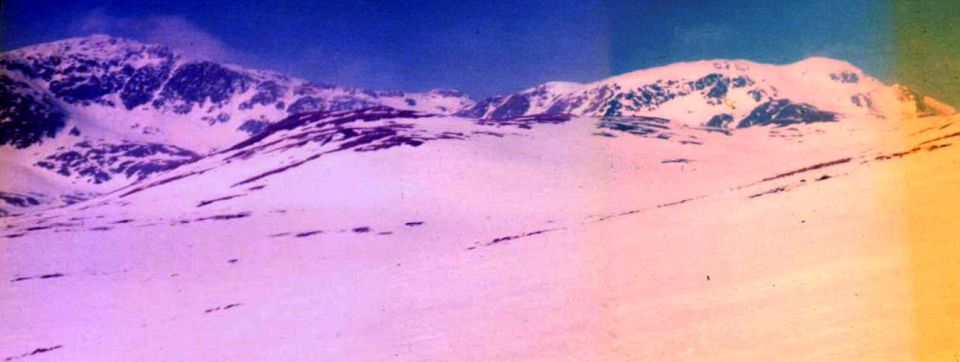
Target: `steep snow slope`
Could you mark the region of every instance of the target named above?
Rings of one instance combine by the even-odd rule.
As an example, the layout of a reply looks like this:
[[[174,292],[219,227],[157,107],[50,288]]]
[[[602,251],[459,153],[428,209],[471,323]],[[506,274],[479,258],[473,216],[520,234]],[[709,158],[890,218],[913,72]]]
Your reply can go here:
[[[956,183],[958,176],[939,167],[958,161],[956,117],[821,123],[792,128],[750,128],[731,135],[669,124],[648,134],[623,125],[663,125],[649,119],[622,118],[611,128],[596,118],[543,116],[492,122],[378,108],[361,111],[312,113],[289,118],[247,142],[93,200],[41,213],[3,219],[5,249],[0,256],[0,275],[8,283],[0,300],[0,324],[10,327],[0,338],[0,356],[36,360],[277,360],[554,360],[775,359],[796,360],[911,359],[941,350],[919,348],[926,337],[915,325],[915,307],[948,310],[957,297],[913,300],[913,260],[903,216],[898,214],[907,164],[931,169],[910,174],[915,193],[936,193]],[[958,206],[953,196],[942,194],[941,201]],[[954,281],[938,290],[956,290]]]

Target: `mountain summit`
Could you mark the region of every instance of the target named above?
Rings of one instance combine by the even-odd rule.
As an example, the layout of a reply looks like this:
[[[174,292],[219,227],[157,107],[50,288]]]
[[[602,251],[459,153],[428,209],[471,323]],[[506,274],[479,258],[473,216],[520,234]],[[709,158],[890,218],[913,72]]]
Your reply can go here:
[[[816,57],[786,65],[761,64],[743,60],[712,60],[675,64],[627,73],[587,84],[547,83],[516,93],[488,98],[458,113],[462,116],[499,118],[540,113],[563,113],[599,117],[624,116],[641,116],[665,118],[692,126],[708,126],[726,128],[743,128],[756,125],[806,123],[857,117],[887,117],[916,113],[915,100],[901,89],[883,84],[849,63],[827,58]]]

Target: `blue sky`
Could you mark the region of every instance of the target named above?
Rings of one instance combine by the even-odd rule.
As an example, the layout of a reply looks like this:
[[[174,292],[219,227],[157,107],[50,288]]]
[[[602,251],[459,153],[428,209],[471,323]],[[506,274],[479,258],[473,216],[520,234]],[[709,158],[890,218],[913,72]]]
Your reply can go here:
[[[247,66],[271,69],[316,81],[369,88],[420,91],[439,87],[461,89],[476,97],[518,90],[550,80],[589,81],[632,70],[682,61],[717,58],[734,58],[784,64],[815,55],[844,59],[883,79],[888,79],[892,51],[890,8],[884,1],[835,0],[781,1],[534,1],[327,1],[312,3],[301,1],[143,1],[92,1],[4,0],[0,17],[0,45],[4,50],[74,36],[101,33],[172,45],[206,57]]]

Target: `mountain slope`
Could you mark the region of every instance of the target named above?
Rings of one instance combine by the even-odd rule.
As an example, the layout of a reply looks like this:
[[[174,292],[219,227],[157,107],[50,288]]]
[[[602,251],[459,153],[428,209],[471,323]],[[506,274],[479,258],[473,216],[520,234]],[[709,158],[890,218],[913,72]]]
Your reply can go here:
[[[67,124],[83,133],[99,135],[114,133],[130,139],[172,144],[202,152],[241,140],[266,124],[296,113],[311,111],[356,109],[379,105],[444,114],[453,112],[473,102],[457,91],[437,90],[426,93],[383,92],[318,84],[272,72],[249,69],[195,59],[163,46],[144,44],[129,40],[97,35],[92,37],[70,39],[23,48],[3,53],[0,57],[0,73],[4,100],[11,94],[38,93],[55,99],[68,111]],[[16,144],[22,147],[38,143],[42,139],[18,137]],[[22,119],[30,115],[3,112],[0,118]],[[45,111],[52,112],[57,105],[50,104]],[[50,137],[54,130],[43,135]]]
[[[202,154],[239,142],[289,115],[306,112],[349,110],[385,105],[398,109],[409,109],[447,115],[473,103],[469,98],[457,91],[439,89],[424,93],[385,92],[318,84],[272,72],[249,69],[197,59],[162,46],[99,35],[26,47],[0,54],[0,164],[7,172],[2,179],[2,191],[33,195],[41,200],[58,200],[77,193],[96,194],[126,185],[149,174],[171,169]]]
[[[32,46],[0,54],[0,165],[7,170],[0,191],[16,194],[29,194],[42,200],[63,200],[107,192],[157,173],[164,172],[257,135],[296,114],[347,111],[382,107],[439,116],[454,115],[465,121],[502,123],[543,114],[597,117],[601,128],[592,132],[606,136],[621,131],[695,143],[700,142],[681,128],[708,128],[730,134],[739,129],[760,126],[788,126],[823,122],[868,121],[873,119],[951,113],[952,108],[899,86],[886,86],[847,63],[820,57],[782,66],[722,60],[681,63],[628,73],[590,83],[550,82],[513,94],[497,96],[476,103],[458,91],[438,89],[425,93],[382,92],[320,84],[275,73],[196,59],[166,47],[99,35]],[[52,206],[45,202],[33,208]]]
[[[960,159],[954,142],[959,118],[928,117],[911,123],[894,120],[813,123],[795,129],[750,127],[734,135],[642,120],[697,139],[699,143],[676,142],[620,126],[603,127],[604,119],[548,116],[490,121],[377,108],[358,111],[321,112],[292,116],[252,139],[99,198],[58,209],[4,219],[5,252],[0,255],[0,276],[7,284],[0,308],[0,322],[10,330],[0,337],[0,356],[62,359],[163,360],[255,359],[326,360],[348,355],[359,360],[521,360],[540,359],[625,360],[703,359],[736,361],[774,358],[790,360],[917,359],[925,351],[913,348],[925,335],[913,326],[919,310],[949,311],[953,298],[913,301],[910,246],[903,243],[905,224],[897,213],[905,166],[925,169],[911,174],[912,189],[933,196],[958,180],[938,170]],[[935,199],[957,206],[956,199],[941,194]]]
[[[539,113],[557,114],[562,113],[591,116],[643,116],[663,118],[691,126],[734,127],[742,128],[752,125],[807,123],[868,116],[877,117],[899,117],[903,114],[917,114],[917,107],[901,87],[887,86],[846,62],[823,58],[812,58],[783,66],[762,64],[739,60],[717,60],[675,64],[623,74],[588,84],[564,84],[548,83],[515,94],[491,97],[457,114],[466,116],[497,118]],[[772,107],[794,109],[789,117],[778,117],[779,112],[763,112]],[[764,119],[755,119],[762,114]],[[753,119],[744,121],[753,114]]]

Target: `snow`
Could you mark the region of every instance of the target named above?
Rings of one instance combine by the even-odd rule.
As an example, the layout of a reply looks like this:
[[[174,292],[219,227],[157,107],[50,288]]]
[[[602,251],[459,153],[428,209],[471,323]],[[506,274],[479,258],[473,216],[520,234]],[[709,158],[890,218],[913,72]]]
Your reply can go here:
[[[122,197],[130,188],[70,207],[1,221],[8,235],[30,225],[64,222],[81,224],[33,231],[4,241],[0,272],[4,280],[34,277],[7,284],[0,299],[0,324],[10,327],[0,338],[0,357],[17,356],[40,348],[63,347],[30,357],[34,360],[240,360],[548,360],[779,359],[792,360],[913,359],[919,335],[915,328],[907,225],[897,211],[906,168],[946,165],[960,157],[954,146],[881,161],[874,157],[906,150],[922,141],[951,134],[958,117],[907,122],[869,120],[803,126],[793,130],[763,127],[727,135],[691,129],[675,130],[700,137],[702,146],[618,133],[616,138],[593,136],[596,119],[576,118],[560,125],[534,125],[532,129],[478,125],[455,116],[373,121],[362,126],[414,123],[430,134],[455,131],[474,135],[466,140],[442,140],[370,152],[337,152],[249,184],[230,186],[283,163],[307,158],[331,147],[313,143],[238,159],[225,152],[145,182],[201,170],[207,171]],[[928,173],[919,192],[933,192],[958,182],[954,173]],[[854,160],[766,181],[761,180],[845,157]],[[267,145],[298,133],[294,129],[275,134],[257,143]],[[250,216],[224,220],[199,219],[244,213]],[[243,195],[198,207],[201,201]],[[504,137],[469,133],[475,130],[498,132]],[[753,196],[780,186],[786,191]],[[688,163],[662,163],[685,158]]]
[[[551,111],[553,105],[562,105],[565,112],[589,116],[604,116],[611,102],[630,103],[640,90],[663,92],[672,97],[662,103],[639,109],[622,109],[624,116],[645,116],[665,118],[691,126],[701,126],[714,116],[723,113],[732,115],[736,123],[748,115],[754,108],[770,99],[788,99],[794,103],[807,103],[821,110],[837,113],[844,118],[895,118],[915,115],[911,102],[903,97],[904,90],[886,85],[847,62],[823,57],[814,57],[794,63],[782,65],[764,64],[743,60],[728,60],[720,59],[678,63],[621,74],[586,84],[563,82],[549,82],[512,94],[490,99],[492,106],[484,110],[483,117],[492,117],[499,107],[518,107],[516,103],[508,102],[511,96],[527,98],[529,105],[524,114],[536,114]],[[689,83],[717,74],[727,79],[746,77],[753,83],[746,86],[728,87],[721,98],[713,99],[707,96],[708,89],[698,91],[690,88]],[[861,105],[854,104],[853,97],[861,98]],[[762,97],[755,98],[753,92],[762,92]],[[855,78],[849,82],[839,77]],[[655,89],[646,88],[653,85],[660,87]]]
[[[131,111],[125,110],[117,93],[108,95],[104,99],[113,103],[113,106],[98,104],[65,104],[71,115],[69,122],[81,126],[81,131],[119,133],[126,137],[169,143],[203,153],[240,141],[250,135],[236,129],[247,119],[263,119],[275,122],[289,115],[272,103],[264,105],[258,104],[249,109],[240,108],[240,104],[250,99],[257,91],[253,86],[245,92],[232,95],[228,104],[217,105],[206,102],[196,105],[186,114],[179,114],[166,109],[154,109],[149,103]],[[158,45],[144,44],[136,41],[102,35],[93,35],[88,37],[74,38],[16,49],[2,54],[4,58],[33,61],[47,59],[67,59],[54,67],[59,70],[50,81],[36,79],[29,82],[47,89],[52,81],[59,80],[63,75],[61,71],[75,65],[71,57],[104,61],[114,61],[119,64],[111,67],[111,73],[129,65],[135,69],[147,65],[155,65],[165,60],[155,52],[172,52],[173,69],[185,64],[202,60]],[[284,89],[279,100],[288,106],[304,95],[327,99],[342,97],[373,102],[400,109],[409,109],[442,114],[451,114],[473,103],[467,96],[446,96],[436,93],[375,92],[362,89],[318,85],[314,93],[294,94],[294,89],[310,84],[307,80],[286,76],[277,72],[223,64],[225,68],[238,72],[254,80],[256,85],[265,82],[274,82]],[[215,117],[222,113],[229,114],[230,120],[222,124],[211,125],[205,118]],[[128,130],[136,125],[138,129],[149,126],[156,131],[151,134]],[[17,71],[3,71],[16,79],[22,78]],[[371,96],[376,93],[391,94],[383,96]],[[155,99],[162,88],[153,93]],[[411,106],[408,99],[415,102]],[[206,137],[196,137],[202,133]]]
[[[957,116],[918,117],[914,95],[902,87],[885,85],[843,61],[813,57],[791,65],[769,65],[740,60],[712,60],[676,64],[624,74],[588,84],[551,82],[519,92],[531,100],[527,114],[544,112],[557,100],[576,96],[599,97],[601,87],[635,88],[661,80],[693,81],[711,73],[752,78],[753,87],[730,89],[722,103],[710,104],[696,91],[638,115],[669,118],[669,123],[643,136],[607,127],[583,104],[571,119],[541,117],[496,121],[451,116],[474,102],[456,91],[434,90],[423,93],[380,92],[316,85],[313,94],[321,98],[355,97],[395,108],[296,116],[290,126],[231,148],[249,135],[235,130],[246,118],[280,120],[287,114],[270,104],[239,110],[253,88],[222,106],[234,113],[227,123],[211,125],[202,119],[221,112],[205,102],[184,115],[140,107],[129,112],[105,105],[71,105],[67,126],[83,129],[81,136],[62,135],[25,150],[0,152],[2,191],[42,194],[45,201],[78,192],[104,194],[80,203],[0,218],[0,326],[0,358],[15,360],[471,360],[947,360],[957,353],[960,332],[950,318],[960,305],[954,218],[960,205],[952,190],[960,179],[951,166],[960,161]],[[170,143],[208,154],[200,160],[136,182],[120,178],[99,186],[83,183],[34,168],[35,161],[84,140]],[[754,88],[843,115],[838,122],[719,131],[700,127],[717,112],[744,118],[757,103],[747,91]],[[47,55],[78,50],[105,57],[138,43],[98,36],[29,47],[30,54]],[[277,81],[287,87],[281,99],[289,105],[306,81],[271,72],[227,66],[261,81]],[[874,107],[856,107],[852,95],[869,95]],[[858,82],[838,82],[831,74],[855,73]],[[924,98],[927,105],[949,112],[949,106]]]

